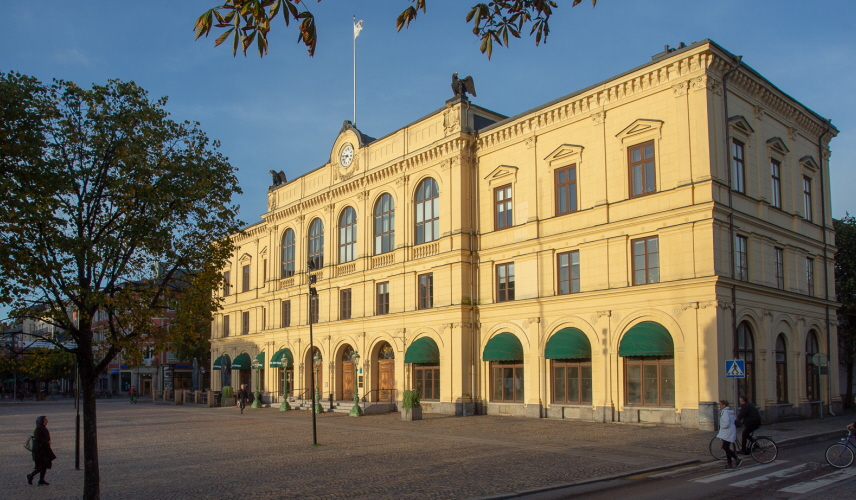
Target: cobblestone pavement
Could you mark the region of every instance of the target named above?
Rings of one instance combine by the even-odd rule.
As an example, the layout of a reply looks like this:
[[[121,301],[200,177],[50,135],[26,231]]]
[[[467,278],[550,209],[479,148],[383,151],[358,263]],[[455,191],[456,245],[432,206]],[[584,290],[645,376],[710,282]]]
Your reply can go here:
[[[121,401],[99,401],[98,429],[103,499],[362,498],[473,498],[538,488],[694,460],[706,460],[708,443],[714,433],[678,428],[489,416],[459,417],[426,414],[423,421],[403,422],[396,413],[352,419],[345,414],[318,415],[318,447],[311,446],[311,417],[306,411],[279,412],[276,408],[246,409],[242,416],[237,409],[144,404],[134,405]],[[82,490],[82,472],[74,470],[74,407],[62,401],[44,404],[0,404],[0,464],[5,472],[0,479],[3,499],[51,499],[78,498]],[[52,484],[45,487],[28,486],[24,477],[33,464],[23,444],[40,414],[49,415],[54,450],[58,456],[46,479]],[[779,439],[843,428],[848,417],[781,424],[767,428]]]

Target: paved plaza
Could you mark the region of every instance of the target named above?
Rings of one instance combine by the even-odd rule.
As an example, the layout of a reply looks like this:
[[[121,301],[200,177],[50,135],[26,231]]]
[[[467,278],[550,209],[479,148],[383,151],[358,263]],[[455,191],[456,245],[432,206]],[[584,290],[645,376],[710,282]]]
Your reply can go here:
[[[103,499],[372,498],[479,498],[569,483],[675,464],[709,459],[707,448],[712,433],[680,428],[489,416],[465,417],[426,414],[423,421],[402,422],[397,414],[352,418],[343,413],[318,415],[318,447],[312,447],[311,415],[303,411],[280,412],[277,408],[247,409],[242,416],[237,409],[143,404],[131,405],[125,400],[99,400],[99,442]],[[74,470],[74,407],[69,401],[0,404],[0,464],[5,472],[0,479],[0,494],[5,500],[78,498],[82,490],[82,472]],[[47,477],[50,487],[28,486],[24,476],[33,466],[28,452],[21,447],[34,426],[37,415],[48,414],[54,449],[58,457]],[[764,429],[779,439],[843,428],[848,417],[781,424]]]

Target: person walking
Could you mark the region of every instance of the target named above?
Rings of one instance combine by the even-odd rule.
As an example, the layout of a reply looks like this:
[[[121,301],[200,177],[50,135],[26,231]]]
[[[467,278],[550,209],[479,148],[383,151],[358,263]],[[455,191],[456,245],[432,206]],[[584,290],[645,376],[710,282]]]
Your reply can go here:
[[[741,465],[742,460],[738,458],[735,452],[732,448],[732,444],[736,443],[736,438],[735,415],[727,400],[720,400],[721,411],[720,414],[720,429],[717,435],[722,441],[722,448],[726,453],[727,464],[723,469],[732,469],[732,457],[736,463],[733,468],[737,468]]]
[[[31,486],[34,477],[39,473],[39,480],[38,485],[48,485],[49,483],[45,481],[46,470],[52,468],[52,462],[56,457],[51,448],[51,440],[49,431],[47,429],[48,418],[45,416],[39,416],[36,421],[36,427],[33,434],[33,441],[32,458],[35,463],[35,467],[32,473],[26,475],[27,481]]]
[[[241,384],[239,390],[237,394],[238,398],[238,404],[240,408],[242,415],[246,404],[249,397],[245,384]]]
[[[745,395],[741,395],[738,399],[739,403],[739,408],[737,416],[736,425],[743,425],[744,427],[741,438],[741,454],[746,455],[750,454],[749,450],[747,447],[747,442],[754,431],[758,429],[761,425],[761,416],[754,404],[749,401]]]

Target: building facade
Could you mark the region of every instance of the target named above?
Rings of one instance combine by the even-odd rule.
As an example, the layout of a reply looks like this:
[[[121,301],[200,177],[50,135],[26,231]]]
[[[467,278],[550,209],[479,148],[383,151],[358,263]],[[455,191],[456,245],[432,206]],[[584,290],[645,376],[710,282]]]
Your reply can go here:
[[[458,95],[438,110],[378,140],[366,136],[347,121],[331,146],[328,164],[284,184],[275,178],[262,220],[233,236],[237,249],[225,273],[224,308],[212,324],[212,389],[246,382],[274,403],[284,391],[299,397],[309,386],[310,370],[316,370],[321,393],[338,401],[353,398],[355,376],[360,398],[399,401],[405,389],[418,389],[429,411],[453,414],[471,412],[596,421],[653,422],[711,429],[717,400],[747,393],[770,422],[839,406],[837,368],[833,267],[834,243],[830,213],[828,143],[838,130],[716,44],[707,40],[656,55],[649,63],[511,118],[485,109]],[[742,358],[745,379],[727,378],[725,363]],[[315,346],[308,346],[311,315]]]

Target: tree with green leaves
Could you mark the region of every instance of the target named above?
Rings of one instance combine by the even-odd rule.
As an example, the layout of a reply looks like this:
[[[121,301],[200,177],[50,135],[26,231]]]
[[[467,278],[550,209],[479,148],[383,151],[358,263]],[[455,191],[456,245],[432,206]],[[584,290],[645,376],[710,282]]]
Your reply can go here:
[[[298,42],[307,46],[310,57],[314,55],[318,42],[315,17],[306,6],[307,0],[225,0],[222,5],[209,9],[198,18],[195,25],[196,39],[210,34],[213,27],[225,29],[215,40],[216,47],[230,39],[234,56],[240,48],[245,55],[255,41],[260,58],[268,53],[268,42],[267,37],[274,19],[281,14],[286,26],[292,21],[298,22]],[[490,59],[494,44],[508,47],[511,38],[520,38],[528,27],[530,36],[534,35],[536,46],[546,42],[550,31],[549,20],[558,5],[557,0],[496,0],[485,3],[479,3],[470,8],[465,19],[473,24],[472,33],[480,39],[480,51]],[[419,13],[427,14],[427,0],[408,0],[411,4],[396,17],[396,26],[398,31],[409,26]],[[579,5],[583,0],[573,0],[571,6]],[[591,0],[592,6],[596,5],[597,0]]]
[[[835,256],[835,273],[836,301],[840,303],[838,311],[838,350],[839,362],[845,367],[846,381],[845,394],[843,403],[845,408],[854,408],[853,382],[856,365],[856,219],[847,214],[840,220],[833,220],[833,222],[838,250]]]
[[[56,345],[73,353],[79,366],[83,406],[84,500],[100,498],[95,389],[99,375],[121,351],[132,356],[140,347],[170,341],[170,329],[155,321],[178,291],[203,285],[208,287],[208,312],[220,306],[212,291],[220,278],[209,271],[222,268],[233,251],[230,237],[240,226],[231,198],[240,191],[233,167],[196,123],[172,121],[165,109],[166,98],[151,100],[146,91],[132,82],[111,81],[85,89],[65,80],[46,84],[18,73],[0,74],[0,165],[5,196],[0,201],[0,296],[12,305],[11,317],[37,319],[63,330],[73,343]]]

